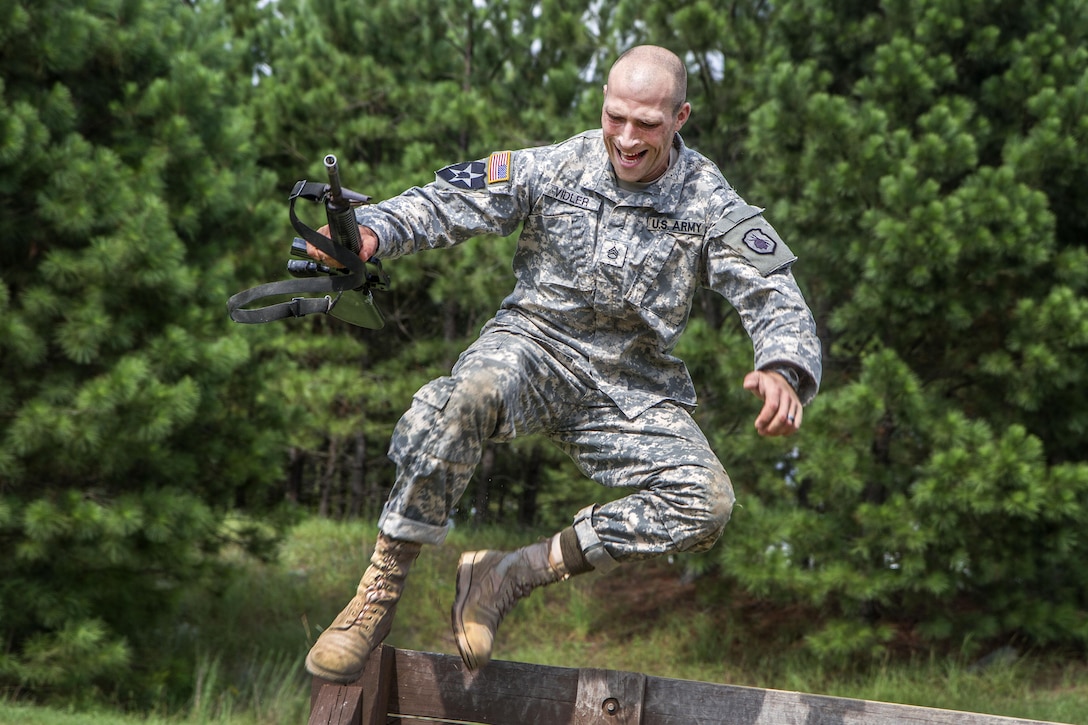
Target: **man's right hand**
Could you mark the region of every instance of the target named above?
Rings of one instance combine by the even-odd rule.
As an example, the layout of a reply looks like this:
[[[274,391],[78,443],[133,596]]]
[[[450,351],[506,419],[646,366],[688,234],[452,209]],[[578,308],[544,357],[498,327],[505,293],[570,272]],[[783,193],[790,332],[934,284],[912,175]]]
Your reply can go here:
[[[378,249],[379,241],[374,231],[368,227],[359,225],[359,229],[361,245],[359,257],[365,262],[375,255]],[[338,268],[344,265],[329,257],[307,241],[307,254],[312,258],[325,265]],[[329,225],[325,225],[316,231],[320,234],[331,239]]]

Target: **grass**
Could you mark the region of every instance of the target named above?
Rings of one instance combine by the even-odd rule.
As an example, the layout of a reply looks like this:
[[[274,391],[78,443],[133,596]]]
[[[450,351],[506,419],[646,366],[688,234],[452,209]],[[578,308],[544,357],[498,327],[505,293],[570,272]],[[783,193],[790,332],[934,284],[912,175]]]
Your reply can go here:
[[[593,573],[534,592],[507,616],[496,645],[495,658],[551,665],[635,671],[655,676],[799,691],[1083,725],[1088,725],[1088,663],[1011,655],[984,669],[963,658],[932,658],[832,669],[814,663],[782,633],[798,630],[788,612],[767,612],[725,596],[711,576],[691,579],[680,560],[636,563],[606,575]],[[194,722],[250,725],[306,722],[309,705],[309,681],[302,667],[303,655],[324,626],[350,598],[369,557],[375,531],[373,524],[341,523],[312,518],[293,530],[276,564],[247,561],[239,576],[215,592],[192,592],[179,630],[163,640],[163,648],[192,662],[188,682],[168,682],[163,688],[190,692],[185,702],[165,699],[148,713],[130,716],[113,710],[34,706],[0,699],[0,723],[67,725],[187,725]],[[479,531],[455,529],[444,546],[426,547],[414,567],[388,643],[401,648],[456,654],[448,623],[457,558],[462,549],[512,548],[537,539],[533,532],[494,529]]]

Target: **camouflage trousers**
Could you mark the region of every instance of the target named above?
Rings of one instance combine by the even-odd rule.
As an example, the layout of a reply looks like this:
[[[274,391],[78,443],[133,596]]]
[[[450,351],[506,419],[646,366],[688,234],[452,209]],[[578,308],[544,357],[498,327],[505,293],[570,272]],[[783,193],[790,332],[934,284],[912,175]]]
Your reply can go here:
[[[543,434],[568,454],[586,476],[606,487],[630,489],[628,495],[600,506],[588,507],[574,520],[579,543],[593,566],[678,552],[707,550],[718,540],[732,510],[734,496],[729,477],[687,409],[666,401],[629,420],[608,397],[587,383],[529,337],[504,331],[487,332],[461,355],[450,376],[439,378],[422,387],[394,430],[388,455],[397,465],[397,477],[378,525],[390,537],[426,543],[441,543],[447,534],[449,515],[463,493],[479,461],[485,441],[507,441],[527,434]]]

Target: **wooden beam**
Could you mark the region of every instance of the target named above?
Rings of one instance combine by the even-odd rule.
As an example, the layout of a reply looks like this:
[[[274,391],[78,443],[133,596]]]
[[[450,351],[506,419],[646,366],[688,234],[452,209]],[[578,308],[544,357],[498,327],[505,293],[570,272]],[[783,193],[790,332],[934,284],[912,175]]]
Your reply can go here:
[[[311,713],[308,725],[385,725],[394,655],[393,648],[380,646],[371,655],[361,677],[353,683],[337,683],[314,676],[311,686]]]
[[[308,725],[361,725],[361,713],[364,688],[360,685],[347,685],[315,679],[312,689],[311,712]]]
[[[395,649],[380,645],[371,655],[363,674],[359,681],[365,692],[361,712],[361,725],[386,725],[386,718],[393,671]]]
[[[1052,725],[1037,721],[958,711],[766,689],[648,677],[642,725],[720,725],[724,723],[743,723],[747,725],[802,725],[816,723],[847,725]]]
[[[579,670],[578,684],[573,719],[574,723],[590,723],[603,722],[612,725],[640,725],[643,721],[643,702],[647,679],[645,675],[634,673],[587,668]]]
[[[478,672],[467,671],[459,657],[382,647],[374,653],[360,682],[343,685],[316,682],[310,725],[439,725],[443,723],[490,725],[746,725],[1059,725],[1052,723],[990,715],[757,688],[672,679],[619,671],[542,666],[494,660]]]
[[[510,723],[522,725],[571,723],[578,682],[578,671],[573,669],[549,668],[515,662],[493,661],[477,672],[468,671],[458,656],[432,654],[396,649],[388,713],[483,724],[494,723]]]

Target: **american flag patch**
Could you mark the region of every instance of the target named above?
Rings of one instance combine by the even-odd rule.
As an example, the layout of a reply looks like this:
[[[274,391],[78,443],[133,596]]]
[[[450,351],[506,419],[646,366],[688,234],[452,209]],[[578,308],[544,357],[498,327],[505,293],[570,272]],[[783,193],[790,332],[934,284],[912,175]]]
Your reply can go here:
[[[488,184],[506,181],[510,180],[510,171],[511,151],[494,152],[489,156],[487,180]]]

